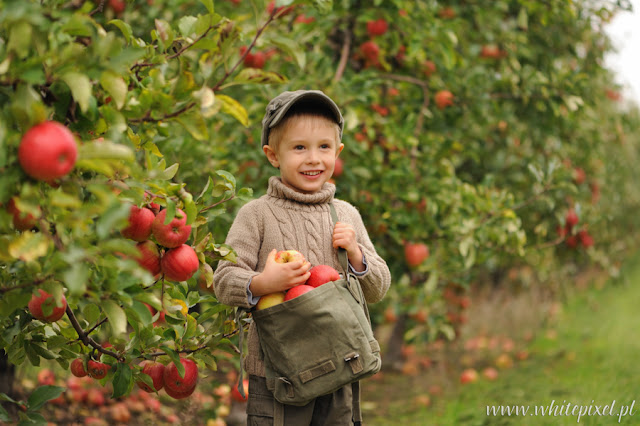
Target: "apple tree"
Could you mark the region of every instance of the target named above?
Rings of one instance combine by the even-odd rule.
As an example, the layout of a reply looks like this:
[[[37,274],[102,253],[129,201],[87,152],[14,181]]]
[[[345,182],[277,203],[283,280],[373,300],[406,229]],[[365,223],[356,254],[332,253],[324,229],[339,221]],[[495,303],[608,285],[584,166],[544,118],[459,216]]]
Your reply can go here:
[[[242,46],[251,46],[278,16],[278,8],[265,13],[266,4],[256,6],[254,21],[247,15],[226,16],[215,10],[213,1],[32,1],[0,0],[0,347],[9,364],[39,366],[42,359],[53,360],[67,370],[73,362],[75,375],[87,373],[103,384],[112,383],[114,398],[128,394],[135,385],[153,387],[152,374],[141,374],[145,363],[157,361],[166,366],[165,386],[174,398],[185,398],[194,388],[188,383],[169,388],[168,377],[194,381],[193,371],[215,370],[221,353],[237,351],[231,339],[239,330],[229,319],[233,309],[218,303],[211,290],[215,261],[235,258],[234,249],[225,245],[223,230],[233,204],[251,198],[252,189],[239,186],[218,152],[225,151],[230,128],[244,129],[249,124],[247,108],[234,97],[244,88],[285,82],[283,75],[243,65],[250,51],[239,53]],[[41,402],[58,396],[61,388],[40,389],[23,417],[38,421]],[[8,420],[6,411],[0,408],[0,420]]]

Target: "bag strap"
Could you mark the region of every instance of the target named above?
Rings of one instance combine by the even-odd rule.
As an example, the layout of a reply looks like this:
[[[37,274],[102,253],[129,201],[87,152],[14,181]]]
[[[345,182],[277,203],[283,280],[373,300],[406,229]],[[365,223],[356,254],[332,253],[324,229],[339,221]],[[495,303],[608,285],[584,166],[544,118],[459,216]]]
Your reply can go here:
[[[345,249],[339,246],[338,251],[338,256],[340,264],[343,269],[345,276],[348,272],[348,258],[347,253]],[[338,222],[338,218],[336,210],[333,203],[329,203],[332,220],[334,225]]]
[[[351,384],[352,392],[352,419],[355,425],[360,425],[362,420],[361,406],[360,387],[359,381],[356,381]],[[338,256],[340,264],[343,269],[345,275],[345,279],[348,279],[349,270],[348,259],[346,249],[339,247],[338,250]],[[358,280],[358,289],[359,290],[363,308],[370,323],[368,308],[364,295]],[[333,203],[329,203],[332,220],[334,225],[338,222],[338,218],[336,210]]]

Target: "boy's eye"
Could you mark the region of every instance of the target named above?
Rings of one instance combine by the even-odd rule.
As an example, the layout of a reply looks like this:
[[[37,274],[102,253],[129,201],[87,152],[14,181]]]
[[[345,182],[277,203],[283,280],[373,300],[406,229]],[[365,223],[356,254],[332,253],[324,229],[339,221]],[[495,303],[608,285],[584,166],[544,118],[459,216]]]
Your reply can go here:
[[[296,145],[294,148],[294,150],[300,150],[304,149],[304,146],[302,145]]]

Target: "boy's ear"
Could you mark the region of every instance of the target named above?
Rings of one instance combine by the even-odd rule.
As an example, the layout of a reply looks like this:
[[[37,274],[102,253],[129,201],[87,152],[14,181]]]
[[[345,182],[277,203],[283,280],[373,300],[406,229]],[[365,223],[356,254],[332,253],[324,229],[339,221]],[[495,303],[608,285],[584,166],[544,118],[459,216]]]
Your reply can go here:
[[[344,147],[344,144],[342,143],[340,143],[336,151],[336,159],[339,156]]]
[[[279,163],[278,159],[277,154],[274,149],[270,146],[268,145],[264,145],[263,147],[263,151],[265,154],[268,160],[274,167],[279,168]]]

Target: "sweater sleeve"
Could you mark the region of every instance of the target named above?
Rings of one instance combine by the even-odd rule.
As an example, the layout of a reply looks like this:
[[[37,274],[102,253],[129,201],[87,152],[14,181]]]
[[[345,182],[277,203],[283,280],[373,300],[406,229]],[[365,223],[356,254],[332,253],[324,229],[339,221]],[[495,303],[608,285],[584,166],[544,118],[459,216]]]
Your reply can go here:
[[[261,226],[262,222],[258,220],[256,199],[241,208],[238,213],[227,235],[225,243],[232,247],[237,252],[237,263],[226,261],[220,261],[214,274],[214,288],[216,296],[221,303],[232,306],[251,307],[247,286],[251,279],[258,274],[257,267],[262,236]]]
[[[384,297],[390,286],[391,282],[391,277],[389,269],[384,259],[379,256],[369,236],[360,214],[356,208],[343,200],[340,204],[344,209],[345,215],[344,219],[339,214],[339,220],[344,220],[351,224],[354,228],[357,240],[369,268],[365,274],[358,277],[365,295],[367,302],[372,303],[378,302]]]

